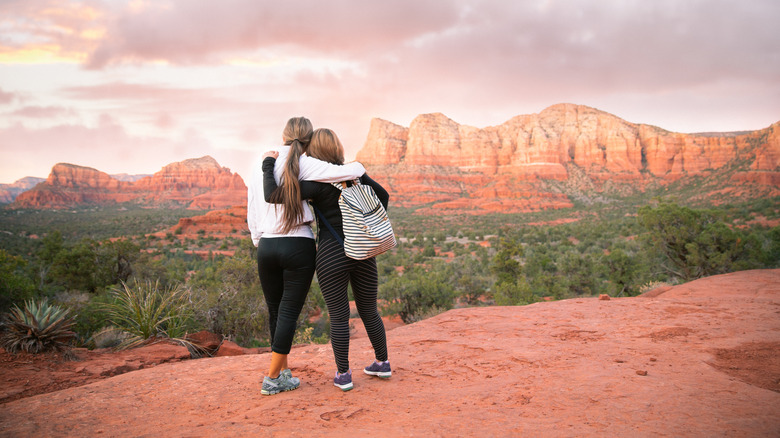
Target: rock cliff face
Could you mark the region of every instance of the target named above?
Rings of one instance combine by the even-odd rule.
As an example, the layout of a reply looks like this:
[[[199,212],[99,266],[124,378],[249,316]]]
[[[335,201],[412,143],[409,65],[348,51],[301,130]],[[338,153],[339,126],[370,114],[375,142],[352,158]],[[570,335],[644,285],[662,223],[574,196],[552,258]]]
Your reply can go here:
[[[498,126],[479,128],[458,124],[440,113],[419,115],[407,129],[380,119],[373,120],[365,145],[357,155],[357,160],[370,167],[372,173],[386,181],[404,205],[411,206],[432,203],[430,209],[441,210],[453,208],[474,213],[497,211],[524,211],[571,206],[568,197],[551,189],[548,180],[571,181],[571,169],[583,170],[589,182],[598,188],[608,181],[633,185],[640,190],[650,182],[667,183],[691,176],[704,176],[727,167],[739,170],[730,179],[735,183],[751,183],[768,186],[762,193],[778,191],[780,156],[780,123],[759,131],[737,134],[683,134],[669,132],[653,126],[630,123],[615,116],[589,107],[570,104],[559,104],[548,108],[538,114],[517,116]]]
[[[45,181],[45,179],[33,177],[26,177],[21,179],[20,179],[11,184],[0,184],[0,204],[5,204],[13,202],[19,194],[30,189],[41,182]]]
[[[682,185],[695,178],[705,179],[703,198],[714,192],[723,200],[780,196],[780,122],[762,130],[740,133],[680,134],[649,125],[630,123],[613,115],[585,106],[559,103],[537,114],[517,116],[500,125],[481,128],[458,124],[441,113],[419,115],[408,128],[380,119],[372,120],[367,140],[356,156],[393,194],[393,205],[417,207],[422,214],[482,214],[496,212],[512,213],[573,207],[572,197],[608,190],[643,191],[648,187],[676,183]],[[207,156],[171,164],[151,176],[124,181],[94,169],[68,164],[57,164],[48,179],[18,196],[12,206],[19,208],[65,208],[79,205],[130,202],[153,206],[176,205],[195,209],[216,210],[246,203],[246,186],[240,177]]]
[[[196,159],[191,159],[167,165],[160,171],[149,177],[141,179],[135,183],[135,189],[147,193],[144,198],[151,202],[171,202],[179,204],[188,204],[190,208],[207,210],[227,207],[246,203],[246,195],[247,189],[242,178],[238,174],[234,174],[227,168],[221,167],[210,155]]]
[[[245,204],[246,194],[246,187],[240,176],[221,166],[211,157],[207,156],[197,159],[191,159],[165,166],[161,171],[137,181],[121,181],[95,169],[63,163],[55,165],[46,181],[19,195],[11,206],[17,208],[67,208],[83,205],[94,205],[133,202],[143,205],[158,206],[170,205],[183,206],[194,209],[216,209]]]

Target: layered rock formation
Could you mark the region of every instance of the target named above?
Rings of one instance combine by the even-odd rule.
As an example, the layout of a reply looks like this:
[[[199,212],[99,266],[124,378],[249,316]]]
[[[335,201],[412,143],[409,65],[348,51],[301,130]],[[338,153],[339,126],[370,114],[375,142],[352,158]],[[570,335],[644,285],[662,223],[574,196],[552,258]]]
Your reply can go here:
[[[232,173],[230,169],[222,167],[210,155],[196,159],[191,159],[167,165],[160,171],[149,177],[141,179],[135,183],[135,188],[140,191],[147,192],[145,199],[154,202],[159,200],[181,204],[188,204],[189,208],[206,210],[210,209],[223,208],[235,205],[246,204],[246,198],[247,188],[242,178],[237,174]]]
[[[538,114],[517,116],[499,126],[477,128],[459,124],[439,113],[421,115],[414,119],[408,129],[380,119],[373,119],[365,145],[357,155],[357,160],[371,167],[371,173],[382,178],[407,206],[431,203],[429,211],[454,208],[474,213],[494,211],[525,211],[572,206],[566,196],[553,190],[544,180],[570,180],[572,166],[582,170],[597,188],[606,181],[630,183],[641,188],[651,181],[664,183],[723,169],[727,164],[743,169],[731,178],[735,183],[748,182],[771,186],[770,192],[777,192],[780,160],[780,123],[763,130],[739,134],[682,134],[669,132],[653,126],[630,123],[615,116],[592,108],[570,104],[559,104],[548,108]]]
[[[244,237],[249,233],[246,220],[247,216],[247,210],[246,205],[237,205],[230,208],[222,210],[210,211],[204,215],[184,218],[179,219],[179,223],[165,232],[157,233],[160,237],[168,233],[172,233],[182,239],[190,238],[195,239],[202,233],[218,238],[235,237],[239,238]]]
[[[517,116],[498,126],[479,128],[459,124],[439,113],[419,115],[408,128],[379,119],[372,120],[368,137],[357,157],[393,194],[393,205],[418,208],[423,214],[482,214],[494,212],[514,213],[573,207],[573,198],[605,190],[634,191],[675,182],[684,185],[692,178],[705,179],[703,198],[714,192],[723,200],[780,196],[780,122],[760,131],[736,133],[679,134],[648,125],[631,123],[615,116],[586,106],[559,103],[537,114]],[[67,164],[56,164],[47,181],[20,195],[12,206],[30,208],[64,208],[78,205],[111,203],[132,201],[144,205],[179,205],[195,209],[214,210],[246,203],[246,186],[240,176],[221,166],[211,156],[170,164],[155,174],[136,181],[121,181],[95,169]]]
[[[197,159],[191,159],[168,165],[154,175],[135,181],[121,181],[95,169],[69,164],[62,163],[55,165],[46,181],[19,195],[11,206],[17,208],[67,208],[83,205],[95,205],[130,202],[152,206],[182,206],[194,209],[213,209],[245,204],[246,194],[246,187],[240,176],[221,166],[211,157],[207,156]]]
[[[30,177],[27,177],[20,179],[11,184],[0,184],[0,204],[5,204],[13,202],[19,194],[27,190],[44,181],[44,178]]]

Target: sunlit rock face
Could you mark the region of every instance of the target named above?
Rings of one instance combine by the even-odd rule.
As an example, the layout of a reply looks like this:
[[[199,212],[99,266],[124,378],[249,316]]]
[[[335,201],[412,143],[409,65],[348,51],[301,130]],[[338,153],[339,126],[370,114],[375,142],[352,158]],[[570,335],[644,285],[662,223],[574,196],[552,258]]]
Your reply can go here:
[[[43,178],[31,177],[24,177],[10,184],[0,184],[0,204],[7,204],[13,202],[19,194],[24,192],[32,188],[45,180]]]
[[[18,208],[67,208],[86,205],[99,205],[132,202],[142,205],[153,206],[175,205],[196,209],[218,209],[246,203],[246,187],[241,177],[228,169],[220,166],[212,157],[208,156],[170,164],[153,175],[134,182],[121,181],[95,169],[64,163],[55,165],[46,181],[19,195],[12,206]]]
[[[516,116],[501,125],[479,128],[459,124],[440,113],[418,115],[407,128],[379,119],[374,119],[364,146],[356,158],[393,191],[396,202],[404,206],[425,206],[424,211],[446,211],[472,213],[533,211],[572,207],[569,197],[553,189],[548,181],[560,181],[570,185],[598,190],[606,183],[628,184],[641,191],[648,183],[664,184],[686,177],[723,172],[732,172],[730,181],[768,186],[771,193],[777,190],[780,160],[780,122],[763,130],[741,133],[689,134],[673,133],[654,126],[632,123],[608,113],[581,105],[557,104],[537,114]],[[762,196],[770,195],[765,188],[760,192]],[[578,175],[570,175],[573,168]]]
[[[654,126],[632,123],[608,113],[581,105],[557,104],[537,114],[515,116],[501,125],[478,128],[460,124],[439,113],[418,115],[407,128],[381,119],[372,120],[366,141],[356,158],[391,192],[394,205],[417,208],[421,214],[483,214],[497,212],[524,212],[573,207],[571,192],[598,193],[604,190],[642,191],[649,187],[700,177],[718,179],[718,185],[707,188],[708,193],[717,192],[728,199],[746,199],[780,196],[780,123],[753,132],[684,134],[670,132]],[[55,165],[47,180],[16,196],[13,208],[67,208],[77,206],[132,202],[146,206],[181,206],[194,209],[215,210],[246,204],[246,185],[240,176],[221,166],[210,156],[169,164],[153,175],[133,181],[122,181],[96,169],[63,163]],[[13,195],[7,195],[1,202],[10,202]]]

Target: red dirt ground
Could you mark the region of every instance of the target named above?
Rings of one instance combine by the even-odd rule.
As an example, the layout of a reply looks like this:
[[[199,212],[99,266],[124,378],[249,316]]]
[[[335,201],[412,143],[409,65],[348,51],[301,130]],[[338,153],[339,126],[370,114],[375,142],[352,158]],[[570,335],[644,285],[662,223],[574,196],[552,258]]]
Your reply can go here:
[[[780,270],[755,270],[710,277],[642,297],[602,299],[588,298],[539,303],[521,307],[490,307],[458,309],[387,332],[393,377],[384,381],[359,372],[374,356],[367,337],[356,337],[350,345],[355,389],[343,393],[332,385],[334,363],[329,345],[306,345],[294,349],[289,357],[293,373],[303,381],[298,390],[269,397],[259,395],[259,380],[270,359],[268,353],[181,361],[168,352],[153,360],[125,357],[126,363],[144,363],[143,368],[62,390],[56,384],[63,367],[83,367],[82,374],[112,373],[87,356],[81,363],[17,356],[11,363],[4,354],[0,363],[6,393],[19,365],[35,368],[22,379],[46,381],[45,389],[55,391],[32,396],[19,390],[15,400],[0,404],[0,436],[302,436],[616,436],[780,436]]]

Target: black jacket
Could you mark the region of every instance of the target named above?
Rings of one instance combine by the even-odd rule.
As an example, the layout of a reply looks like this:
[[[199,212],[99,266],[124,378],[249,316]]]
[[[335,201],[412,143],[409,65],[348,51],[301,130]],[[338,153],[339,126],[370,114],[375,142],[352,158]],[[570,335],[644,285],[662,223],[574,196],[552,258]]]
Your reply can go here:
[[[331,184],[311,181],[300,181],[301,199],[308,199],[317,208],[343,240],[344,237],[341,212],[338,203],[341,191]],[[265,201],[270,203],[273,192],[278,188],[274,176],[275,158],[268,157],[263,160],[262,167],[264,175],[263,181]],[[387,209],[389,200],[389,194],[381,185],[372,179],[365,173],[360,179],[361,184],[371,186],[385,209]],[[321,217],[317,216],[318,226],[318,239],[335,239],[330,232],[320,221]]]

